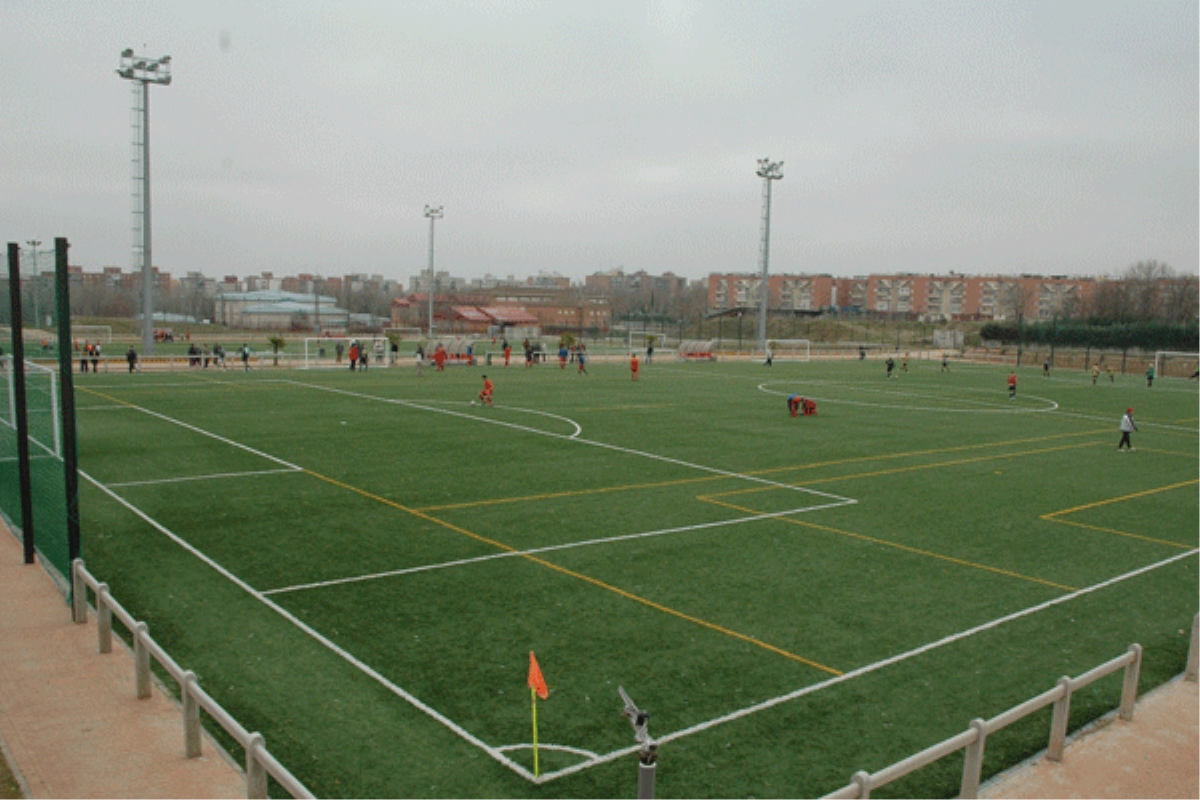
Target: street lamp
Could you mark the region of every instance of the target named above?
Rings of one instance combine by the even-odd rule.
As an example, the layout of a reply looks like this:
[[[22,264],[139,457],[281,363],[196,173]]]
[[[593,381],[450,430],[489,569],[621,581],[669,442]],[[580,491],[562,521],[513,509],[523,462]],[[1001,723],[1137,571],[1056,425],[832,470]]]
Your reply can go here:
[[[759,337],[761,349],[766,350],[766,333],[769,296],[769,283],[768,272],[770,229],[771,181],[783,179],[782,168],[783,162],[772,162],[768,159],[759,159],[757,175],[764,179],[761,256],[761,295],[759,319]]]
[[[143,283],[143,350],[146,355],[153,353],[153,284],[151,248],[150,154],[148,87],[151,83],[166,85],[171,83],[171,57],[151,58],[135,55],[130,47],[120,53],[120,67],[116,72],[121,78],[136,82],[133,88],[134,136],[133,146],[134,155],[131,161],[132,177],[136,185],[140,180],[140,210],[136,198],[133,213],[135,233],[140,226],[141,242],[134,245],[135,263],[138,248],[141,248]],[[136,118],[140,110],[141,119]]]
[[[31,249],[31,258],[33,266],[33,289],[34,311],[34,328],[41,328],[39,302],[39,277],[37,257],[37,249],[42,242],[39,240],[26,240]]]
[[[428,313],[428,333],[431,340],[434,332],[433,322],[434,318],[434,232],[435,220],[442,218],[444,215],[442,206],[432,206],[426,205],[424,209],[424,216],[430,220],[429,244],[429,283],[427,288],[429,296]]]

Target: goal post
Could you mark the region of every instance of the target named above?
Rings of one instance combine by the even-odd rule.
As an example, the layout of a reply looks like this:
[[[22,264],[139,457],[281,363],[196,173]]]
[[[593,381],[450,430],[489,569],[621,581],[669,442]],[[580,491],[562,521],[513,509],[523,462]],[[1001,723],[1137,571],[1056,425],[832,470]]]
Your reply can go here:
[[[782,361],[809,362],[811,357],[811,341],[807,339],[778,339],[768,340],[767,347],[773,361]],[[756,353],[765,359],[767,353]]]
[[[390,339],[385,336],[327,336],[304,338],[304,357],[302,368],[307,369],[349,366],[349,354],[352,346],[356,343],[365,350],[370,359],[369,364],[383,366],[387,364],[390,351]]]
[[[1200,355],[1196,352],[1166,351],[1156,351],[1154,364],[1155,376],[1160,378],[1175,377],[1189,378],[1195,374],[1200,364]]]
[[[645,351],[652,346],[656,352],[664,348],[668,337],[665,333],[630,329],[628,336],[628,347],[631,352]]]

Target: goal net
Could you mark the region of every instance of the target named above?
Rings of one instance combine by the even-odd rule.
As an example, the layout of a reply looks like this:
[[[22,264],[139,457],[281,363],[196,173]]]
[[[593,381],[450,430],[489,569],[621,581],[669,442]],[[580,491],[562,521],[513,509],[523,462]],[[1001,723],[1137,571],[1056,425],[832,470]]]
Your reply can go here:
[[[349,367],[349,356],[351,348],[356,344],[369,358],[369,365],[385,366],[390,358],[390,340],[385,336],[359,336],[355,337],[328,337],[304,338],[304,358],[302,368],[308,369],[315,368]]]
[[[631,329],[629,332],[628,343],[629,350],[634,352],[641,351],[645,352],[651,347],[657,352],[664,349],[667,339],[666,334],[662,333]]]
[[[62,455],[62,436],[60,423],[57,372],[29,361],[25,361],[25,392],[27,419],[32,457],[49,455],[61,459]],[[0,357],[3,363],[0,372],[0,379],[3,383],[4,399],[0,417],[6,439],[10,437],[15,441],[17,421],[15,366],[11,356]]]
[[[810,340],[804,339],[784,339],[782,340],[769,340],[767,344],[768,349],[774,361],[786,361],[806,362],[810,361],[811,349]],[[766,353],[761,354],[765,359]]]
[[[1193,352],[1159,351],[1155,354],[1154,368],[1156,376],[1162,378],[1170,377],[1189,378],[1196,373],[1200,359],[1200,354]]]

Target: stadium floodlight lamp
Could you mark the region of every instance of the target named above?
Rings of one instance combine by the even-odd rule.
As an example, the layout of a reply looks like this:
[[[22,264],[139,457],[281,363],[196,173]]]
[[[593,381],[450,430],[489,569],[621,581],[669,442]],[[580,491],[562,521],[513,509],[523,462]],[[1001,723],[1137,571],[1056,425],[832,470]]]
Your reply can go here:
[[[763,193],[762,236],[760,251],[761,282],[760,289],[759,330],[758,329],[759,347],[765,351],[767,347],[766,334],[770,290],[769,281],[769,253],[770,231],[771,182],[783,178],[782,168],[783,162],[773,162],[768,158],[758,160],[757,175],[764,179]]]
[[[138,81],[144,83],[153,83],[167,85],[171,83],[170,67],[171,59],[170,55],[159,58],[152,58],[135,55],[131,47],[121,52],[121,60],[117,74],[124,79]]]

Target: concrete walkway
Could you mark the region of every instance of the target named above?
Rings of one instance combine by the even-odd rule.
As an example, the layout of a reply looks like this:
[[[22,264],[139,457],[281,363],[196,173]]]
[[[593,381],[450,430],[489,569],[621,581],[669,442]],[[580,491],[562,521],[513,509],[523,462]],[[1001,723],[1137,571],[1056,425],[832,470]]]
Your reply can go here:
[[[1067,743],[1062,762],[1056,763],[1045,759],[1043,754],[1002,774],[981,788],[979,796],[983,798],[1200,798],[1200,706],[1197,683],[1179,678],[1139,698],[1131,721],[1121,721],[1114,712]]]
[[[0,666],[0,737],[22,790],[31,798],[245,798],[246,784],[243,776],[206,735],[201,758],[185,759],[182,716],[177,706],[155,689],[150,699],[137,700],[132,654],[115,641],[112,654],[98,653],[95,622],[80,626],[71,621],[69,606],[41,566],[23,564],[22,546],[0,522]]]

